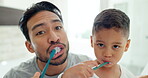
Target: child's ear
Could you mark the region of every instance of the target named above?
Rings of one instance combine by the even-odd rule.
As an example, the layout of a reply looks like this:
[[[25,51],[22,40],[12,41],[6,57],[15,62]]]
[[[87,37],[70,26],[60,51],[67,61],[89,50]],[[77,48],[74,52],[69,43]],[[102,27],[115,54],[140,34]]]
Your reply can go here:
[[[35,52],[32,45],[29,41],[26,41],[25,44],[29,52],[34,53]]]
[[[128,39],[125,47],[125,51],[124,49],[125,53],[128,49],[130,45],[130,40],[131,42],[130,38],[129,41]]]
[[[91,47],[93,47],[93,38],[94,37],[90,36],[91,43]]]

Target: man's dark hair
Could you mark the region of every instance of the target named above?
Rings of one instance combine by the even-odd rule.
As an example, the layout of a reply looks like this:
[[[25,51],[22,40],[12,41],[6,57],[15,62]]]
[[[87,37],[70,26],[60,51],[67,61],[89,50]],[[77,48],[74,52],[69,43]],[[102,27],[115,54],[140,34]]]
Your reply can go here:
[[[24,35],[27,40],[30,41],[30,38],[28,32],[27,23],[30,18],[36,14],[41,11],[49,11],[54,13],[59,17],[62,22],[63,22],[63,21],[62,17],[61,12],[55,5],[51,3],[46,1],[43,1],[32,5],[32,7],[28,8],[21,19],[20,18],[19,24],[20,28]]]
[[[129,37],[129,28],[130,20],[128,16],[123,12],[119,10],[115,9],[107,9],[103,11],[97,15],[94,21],[92,32],[92,35],[94,35],[94,33],[99,31],[100,30],[104,28],[109,29],[113,28],[117,29],[118,32],[120,29],[127,38]]]

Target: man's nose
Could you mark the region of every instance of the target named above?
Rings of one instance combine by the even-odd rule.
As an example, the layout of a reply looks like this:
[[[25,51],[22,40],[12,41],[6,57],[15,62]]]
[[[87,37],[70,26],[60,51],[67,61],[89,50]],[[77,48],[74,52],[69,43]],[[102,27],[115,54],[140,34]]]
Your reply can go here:
[[[49,37],[48,41],[49,43],[58,42],[59,42],[60,38],[58,34],[56,32],[52,31],[51,31],[49,36],[48,39]]]

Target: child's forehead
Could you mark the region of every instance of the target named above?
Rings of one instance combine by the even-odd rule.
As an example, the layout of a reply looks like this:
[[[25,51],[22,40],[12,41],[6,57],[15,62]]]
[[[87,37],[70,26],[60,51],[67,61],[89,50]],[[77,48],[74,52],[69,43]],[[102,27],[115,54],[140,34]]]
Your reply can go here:
[[[95,30],[95,34],[106,33],[104,32],[117,33],[122,33],[124,31],[122,29],[116,28],[102,28],[100,29],[96,31]]]
[[[93,35],[95,35],[99,34],[104,35],[101,33],[105,33],[105,32],[109,33],[109,34],[114,32],[115,33],[121,33],[119,34],[127,38],[128,38],[128,32],[123,29],[124,28],[116,28],[118,27],[107,28],[101,27],[95,30]]]
[[[101,30],[94,33],[94,36],[97,38],[114,38],[112,39],[117,38],[124,38],[125,36],[123,33],[123,31],[114,29],[114,28],[109,29],[103,28],[105,29],[101,29]]]
[[[118,32],[113,29],[104,29],[100,31],[99,31],[94,34],[94,41],[97,42],[103,42],[107,44],[120,43],[126,42],[127,40],[125,36],[123,35],[121,31]]]

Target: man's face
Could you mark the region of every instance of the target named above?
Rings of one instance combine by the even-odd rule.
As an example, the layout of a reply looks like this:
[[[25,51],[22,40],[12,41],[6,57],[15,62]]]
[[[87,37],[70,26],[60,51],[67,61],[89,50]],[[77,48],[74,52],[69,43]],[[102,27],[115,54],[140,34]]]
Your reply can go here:
[[[51,12],[47,11],[42,11],[40,12],[39,12],[32,17],[31,17],[27,23],[27,26],[30,39],[30,43],[29,41],[26,41],[26,46],[29,51],[33,53],[34,52],[35,52],[37,57],[38,57],[40,61],[44,62],[48,62],[47,61],[49,58],[51,50],[55,48],[55,46],[58,50],[58,51],[55,55],[51,61],[52,65],[59,65],[63,63],[64,63],[67,58],[69,48],[67,36],[65,31],[63,27],[63,25],[59,17],[55,14]]]
[[[94,34],[95,35],[91,36],[91,44],[94,49],[95,54],[97,59],[99,63],[109,62],[111,62],[103,67],[111,67],[117,64],[117,63],[121,58],[123,54],[123,52],[127,51],[129,46],[130,40],[127,40],[127,39],[124,34],[120,31],[115,31],[115,29],[113,28],[109,29],[102,29]]]

